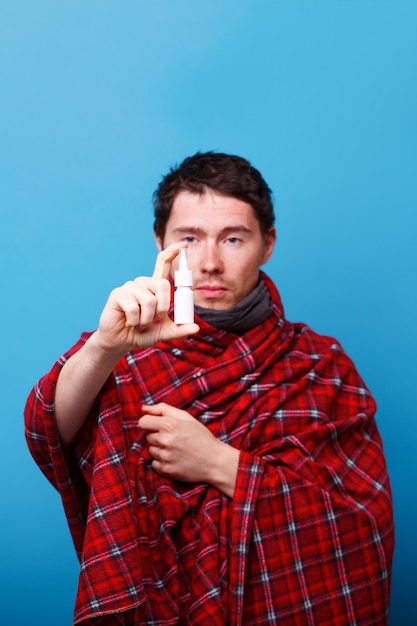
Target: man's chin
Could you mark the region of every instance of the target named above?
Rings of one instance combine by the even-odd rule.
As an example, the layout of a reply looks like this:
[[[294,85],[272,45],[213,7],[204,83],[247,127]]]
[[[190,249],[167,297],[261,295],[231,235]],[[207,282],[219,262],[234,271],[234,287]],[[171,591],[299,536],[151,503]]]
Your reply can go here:
[[[220,311],[227,310],[232,308],[233,304],[229,303],[226,301],[216,298],[206,298],[204,299],[195,299],[195,305],[203,308]]]

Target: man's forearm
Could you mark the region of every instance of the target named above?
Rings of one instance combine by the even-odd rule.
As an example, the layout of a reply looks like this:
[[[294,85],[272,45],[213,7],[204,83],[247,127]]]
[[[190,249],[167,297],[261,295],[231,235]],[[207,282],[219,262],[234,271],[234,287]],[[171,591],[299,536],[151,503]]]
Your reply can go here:
[[[55,411],[58,430],[64,445],[72,442],[88,415],[98,394],[117,363],[123,355],[102,350],[97,346],[96,337],[94,333],[79,351],[68,360],[62,369],[57,382],[55,401]]]

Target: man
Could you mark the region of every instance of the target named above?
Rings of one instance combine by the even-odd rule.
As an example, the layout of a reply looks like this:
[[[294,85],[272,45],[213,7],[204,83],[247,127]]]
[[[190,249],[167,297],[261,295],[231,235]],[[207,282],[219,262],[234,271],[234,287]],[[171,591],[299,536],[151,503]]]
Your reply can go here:
[[[393,539],[391,494],[381,441],[374,421],[375,403],[348,356],[334,339],[317,335],[307,326],[286,321],[277,288],[259,268],[269,260],[276,240],[270,190],[258,171],[242,158],[218,153],[197,153],[164,177],[155,195],[155,236],[159,251],[153,276],[138,278],[111,292],[95,332],[85,334],[32,389],[25,409],[27,442],[37,463],[61,495],[81,567],[74,622],[90,624],[182,624],[372,626],[387,624]],[[171,318],[172,274],[180,248],[187,247],[189,263],[194,275],[196,324],[175,325]]]

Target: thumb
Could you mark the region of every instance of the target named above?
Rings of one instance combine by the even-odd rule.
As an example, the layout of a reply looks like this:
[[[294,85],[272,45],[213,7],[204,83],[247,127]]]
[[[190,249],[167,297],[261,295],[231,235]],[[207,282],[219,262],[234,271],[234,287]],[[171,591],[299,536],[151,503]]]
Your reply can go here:
[[[174,337],[179,338],[197,334],[200,329],[199,325],[195,323],[189,323],[187,324],[173,324],[172,329],[173,327],[174,333]]]

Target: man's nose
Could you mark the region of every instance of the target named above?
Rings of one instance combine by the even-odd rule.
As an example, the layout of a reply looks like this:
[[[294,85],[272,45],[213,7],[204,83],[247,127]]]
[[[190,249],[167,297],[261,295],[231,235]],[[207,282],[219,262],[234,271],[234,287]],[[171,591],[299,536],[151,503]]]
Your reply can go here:
[[[219,273],[223,271],[223,262],[221,258],[221,255],[218,244],[207,242],[206,243],[202,252],[201,263],[201,271],[208,273]]]

